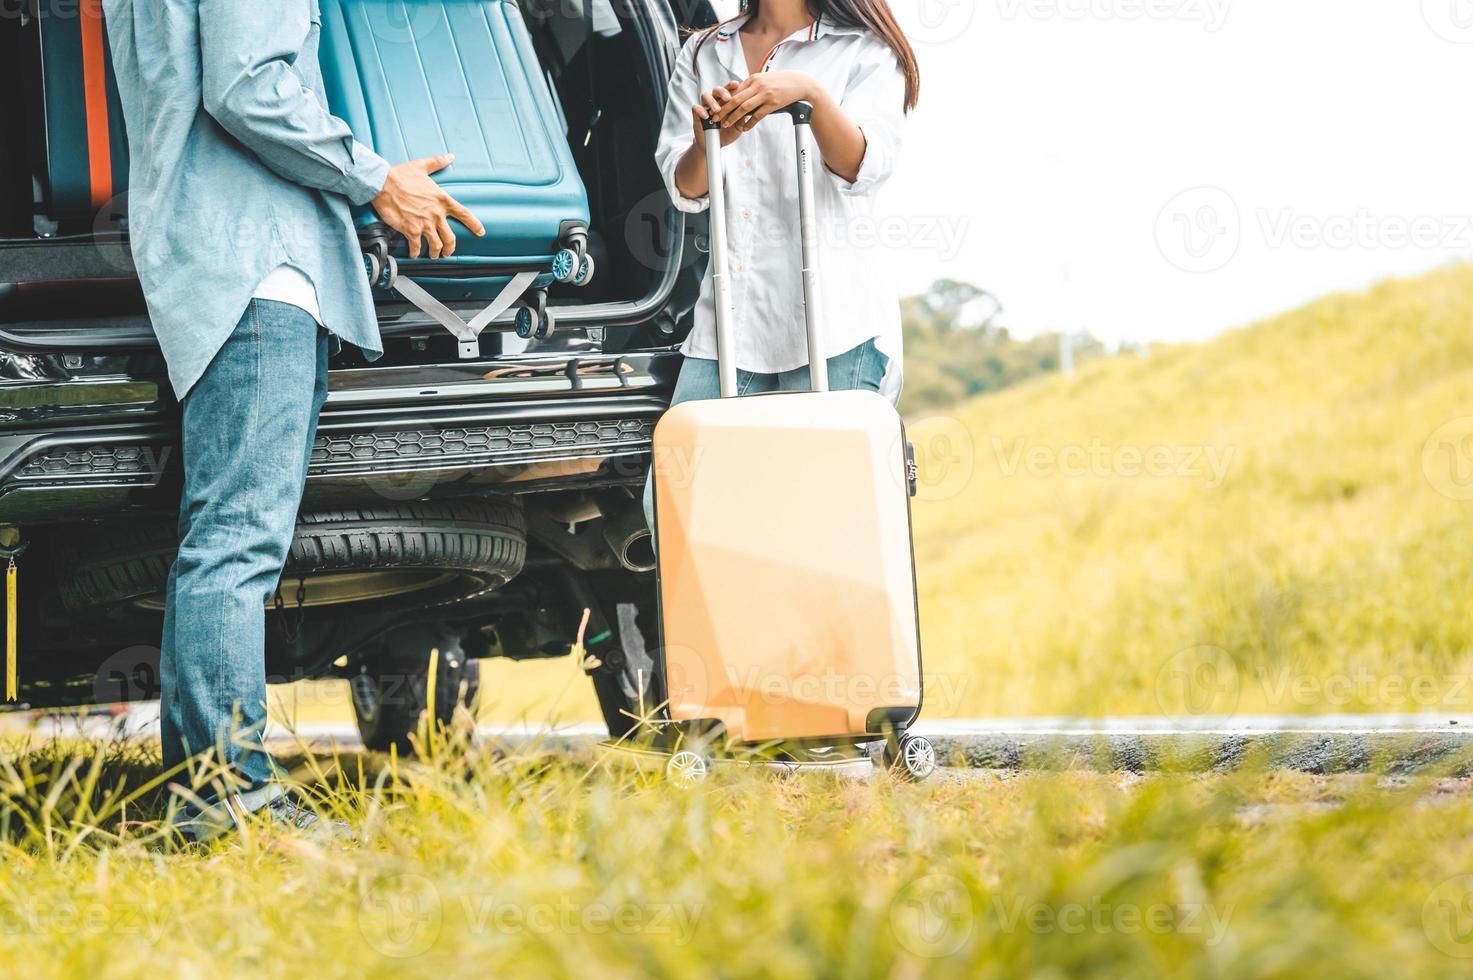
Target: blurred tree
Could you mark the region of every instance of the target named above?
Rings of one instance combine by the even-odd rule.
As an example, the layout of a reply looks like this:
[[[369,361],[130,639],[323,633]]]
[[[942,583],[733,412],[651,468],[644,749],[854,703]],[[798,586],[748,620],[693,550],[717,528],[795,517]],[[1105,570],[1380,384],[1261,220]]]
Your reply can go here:
[[[901,304],[905,351],[906,384],[901,406],[902,413],[913,414],[941,408],[983,393],[997,391],[1037,375],[1058,370],[1059,333],[1044,333],[1026,340],[1014,339],[1008,330],[992,322],[1002,308],[997,299],[983,289],[969,283],[944,278],[922,294],[904,299]],[[1075,360],[1078,365],[1106,353],[1102,343],[1086,335],[1075,344]]]

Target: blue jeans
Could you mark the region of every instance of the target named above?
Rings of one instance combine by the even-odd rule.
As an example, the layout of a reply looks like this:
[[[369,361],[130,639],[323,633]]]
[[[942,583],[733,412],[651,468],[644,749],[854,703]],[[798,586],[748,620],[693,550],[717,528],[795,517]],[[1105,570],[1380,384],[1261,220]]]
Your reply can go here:
[[[876,341],[872,339],[842,354],[828,359],[829,386],[831,390],[851,390],[864,389],[878,392],[888,367],[889,358],[876,347]],[[720,397],[720,383],[717,362],[710,359],[687,357],[682,365],[670,406],[693,400],[712,400]],[[811,386],[809,366],[776,374],[759,373],[742,370],[737,371],[738,396],[785,391],[808,391]],[[644,496],[644,509],[648,527],[655,530],[653,470],[647,480]]]
[[[328,336],[307,312],[287,304],[253,299],[230,337],[182,402],[184,486],[179,519],[180,548],[169,577],[162,644],[162,739],[165,770],[214,749],[213,761],[230,764],[247,783],[260,787],[277,773],[261,741],[266,721],[265,608],[275,591],[293,537],[318,417],[327,393]]]

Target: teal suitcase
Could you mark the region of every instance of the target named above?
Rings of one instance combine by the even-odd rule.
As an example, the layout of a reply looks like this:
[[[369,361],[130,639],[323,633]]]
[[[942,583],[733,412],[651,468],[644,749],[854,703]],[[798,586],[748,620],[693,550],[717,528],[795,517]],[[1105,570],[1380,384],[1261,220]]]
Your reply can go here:
[[[514,305],[516,330],[524,336],[545,336],[554,328],[545,293],[555,282],[584,286],[595,272],[587,249],[590,212],[587,191],[573,159],[563,114],[539,61],[519,5],[511,0],[320,0],[322,33],[320,59],[329,108],[351,126],[357,138],[394,163],[453,152],[456,162],[435,178],[485,224],[487,235],[477,239],[456,222],[457,253],[449,259],[408,259],[405,246],[366,208],[357,216],[369,273],[379,287],[399,292],[458,336],[463,357],[479,356],[478,333]],[[488,303],[468,322],[444,304],[458,299]]]

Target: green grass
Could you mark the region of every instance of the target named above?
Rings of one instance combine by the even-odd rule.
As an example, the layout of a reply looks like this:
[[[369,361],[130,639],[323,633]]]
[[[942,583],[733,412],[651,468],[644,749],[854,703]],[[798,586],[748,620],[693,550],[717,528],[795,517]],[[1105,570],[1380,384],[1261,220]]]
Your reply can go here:
[[[150,746],[53,745],[0,751],[0,963],[14,976],[608,976],[1465,977],[1473,954],[1473,793],[1466,758],[1447,764],[1446,776],[1317,778],[1244,769],[1221,776],[943,773],[927,785],[736,769],[685,793],[603,751],[506,750],[450,743],[428,765],[371,757],[297,761],[295,776],[323,813],[348,819],[362,839],[355,846],[325,845],[263,827],[200,850],[172,848],[158,822],[168,803]],[[1207,343],[1092,364],[1072,378],[1043,379],[912,424],[926,466],[916,520],[930,715],[1469,709],[1470,513],[1473,388],[1473,267],[1458,267],[1325,302]],[[558,662],[488,670],[488,721],[596,718],[576,665]],[[277,692],[301,720],[346,715],[342,704],[299,688]],[[1156,452],[1161,471],[1130,475]]]
[[[1473,548],[1473,419],[1473,267],[1464,265],[1322,302],[1199,345],[1156,348],[1148,358],[1123,357],[1092,363],[1073,377],[1042,379],[913,423],[930,483],[915,513],[927,669],[955,695],[930,700],[929,715],[1096,714],[1473,710]]]
[[[609,755],[445,751],[435,766],[346,757],[341,768],[302,773],[323,811],[350,818],[363,839],[355,845],[323,845],[262,827],[210,847],[180,853],[162,845],[152,824],[163,797],[150,792],[124,806],[97,803],[118,780],[147,780],[154,762],[134,746],[104,755],[89,788],[97,746],[52,749],[0,774],[0,959],[11,976],[460,976],[1045,976],[1465,976],[1473,878],[1473,799],[1456,780],[1423,779],[1378,785],[1373,779],[1254,774],[1135,777],[1066,772],[1015,777],[946,775],[921,786],[810,773],[718,772],[706,786],[683,793]]]

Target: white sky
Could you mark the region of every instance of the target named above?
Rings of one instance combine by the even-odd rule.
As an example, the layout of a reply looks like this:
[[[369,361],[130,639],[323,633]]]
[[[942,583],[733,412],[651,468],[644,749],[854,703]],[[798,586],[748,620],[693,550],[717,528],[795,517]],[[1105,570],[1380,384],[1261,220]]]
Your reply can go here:
[[[1109,341],[1202,338],[1327,293],[1473,256],[1473,0],[891,0],[918,49],[924,76],[923,102],[911,122],[902,166],[880,207],[909,245],[895,254],[901,288],[914,293],[942,275],[972,281],[998,294],[1007,311],[999,320],[1023,335],[1049,329],[1086,328]]]

